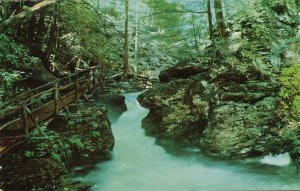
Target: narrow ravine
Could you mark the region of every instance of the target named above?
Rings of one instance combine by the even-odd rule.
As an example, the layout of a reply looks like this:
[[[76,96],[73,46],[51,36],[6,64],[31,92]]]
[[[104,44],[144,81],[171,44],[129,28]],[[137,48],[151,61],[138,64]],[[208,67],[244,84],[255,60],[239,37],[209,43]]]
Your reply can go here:
[[[145,136],[144,131],[141,127],[141,121],[147,115],[148,110],[140,106],[137,100],[138,93],[125,94],[128,111],[124,112],[116,122],[112,125],[116,143],[113,154],[112,160],[99,164],[93,169],[86,174],[82,175],[77,174],[76,180],[91,182],[95,184],[92,190],[99,191],[167,191],[188,191],[211,190],[230,190],[237,189],[242,190],[265,189],[284,190],[300,188],[299,176],[295,178],[295,173],[289,173],[293,167],[287,166],[281,167],[256,163],[255,165],[233,162],[224,162],[211,159],[200,154],[199,150],[195,149],[188,149],[178,156],[171,155],[161,147],[155,144],[155,138]],[[77,166],[74,171],[76,175],[76,169],[81,169]]]

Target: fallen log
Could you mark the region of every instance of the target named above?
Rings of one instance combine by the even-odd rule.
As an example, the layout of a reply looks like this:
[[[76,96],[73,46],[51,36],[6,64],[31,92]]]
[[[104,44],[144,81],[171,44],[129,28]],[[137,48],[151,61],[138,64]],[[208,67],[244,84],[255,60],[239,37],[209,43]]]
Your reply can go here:
[[[5,30],[13,25],[15,25],[23,21],[28,19],[31,18],[26,16],[33,15],[46,8],[63,0],[45,0],[39,3],[38,3],[32,7],[29,8],[11,17],[0,24],[0,32],[6,31]]]

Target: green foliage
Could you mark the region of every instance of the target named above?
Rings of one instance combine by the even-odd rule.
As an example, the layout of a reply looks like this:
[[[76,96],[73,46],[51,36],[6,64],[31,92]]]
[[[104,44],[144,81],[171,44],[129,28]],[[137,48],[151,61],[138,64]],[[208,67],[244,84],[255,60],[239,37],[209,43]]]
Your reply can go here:
[[[286,141],[286,145],[289,145],[289,152],[292,156],[294,158],[299,160],[300,154],[300,124],[298,123],[290,123],[288,126],[281,131],[281,137]]]
[[[83,109],[80,113],[81,117],[70,119],[68,121],[69,130],[74,134],[69,137],[68,135],[67,141],[71,146],[72,150],[79,156],[84,158],[89,157],[89,154],[95,152],[93,151],[99,150],[101,146],[100,146],[99,142],[101,135],[102,135],[100,131],[101,125],[99,121],[103,115],[103,113],[98,110],[99,109],[92,107],[91,107]],[[81,108],[86,107],[84,106],[80,106]]]
[[[83,145],[82,141],[79,136],[75,135],[74,135],[72,136],[68,139],[68,140],[75,149],[80,150],[84,149],[84,143]]]
[[[0,79],[1,79],[5,82],[7,86],[10,86],[15,82],[21,79],[21,77],[20,72],[17,71],[7,72],[4,70],[0,69]]]
[[[24,71],[25,70],[33,70],[33,68],[39,61],[37,58],[30,56],[29,50],[25,47],[24,46],[17,43],[11,38],[3,34],[0,34],[0,56],[1,68],[4,69],[11,69]]]
[[[112,23],[103,16],[103,13],[99,12],[86,2],[84,1],[78,0],[76,1],[64,1],[61,6],[60,12],[60,18],[63,25],[63,29],[64,33],[68,33],[62,39],[60,48],[59,52],[63,53],[66,48],[72,50],[73,56],[77,56],[93,65],[102,64],[106,65],[120,62],[120,57],[118,57],[122,48],[120,45],[120,36],[117,36]],[[111,14],[116,15],[116,13],[110,10],[105,10]],[[56,56],[60,58],[60,55]]]
[[[231,19],[233,20],[228,21],[229,25],[235,33],[233,34],[240,34],[236,36],[232,35],[231,39],[235,40],[235,43],[239,48],[241,60],[242,59],[247,62],[251,61],[257,57],[257,52],[267,52],[272,48],[272,43],[276,41],[277,37],[273,31],[272,32],[272,27],[268,26],[269,22],[270,22],[268,17],[265,13],[264,8],[253,3],[249,3],[246,8],[240,9],[238,13]]]
[[[295,0],[271,0],[273,1],[266,0],[261,1],[266,5],[273,9],[277,14],[282,15],[286,13],[290,14],[288,15],[292,15],[296,16],[298,13],[300,7],[299,1]]]
[[[46,126],[42,126],[36,129],[30,134],[28,142],[30,146],[30,150],[25,151],[25,156],[29,158],[34,158],[49,157],[56,160],[60,161],[60,160],[68,158],[71,154],[71,150],[69,145],[65,143],[64,139],[57,133],[48,129],[47,128]]]
[[[99,113],[102,117],[103,114],[96,109],[88,109],[82,112],[82,117],[71,119],[68,120],[68,128],[63,130],[63,132],[57,132],[50,130],[45,126],[42,126],[34,130],[29,136],[28,141],[29,147],[25,152],[25,156],[29,158],[34,158],[49,157],[56,160],[68,160],[74,156],[79,156],[85,158],[89,157],[90,153],[99,150],[99,142],[101,135],[100,130],[99,132],[100,124],[96,122],[99,120]]]
[[[148,31],[145,34],[141,33],[140,41],[142,42],[139,46],[145,53],[141,57],[142,62],[150,63],[159,67],[159,65],[171,65],[178,62],[178,60],[187,60],[196,55],[197,53],[197,49],[201,45],[206,44],[200,41],[199,37],[206,37],[200,33],[207,30],[199,24],[206,18],[201,17],[197,14],[195,15],[188,13],[187,6],[193,4],[200,4],[193,2],[186,3],[186,2],[177,3],[164,0],[148,0],[144,1],[150,9],[151,13],[148,19],[151,18],[149,22],[144,22],[145,24],[143,30]],[[196,9],[194,7],[189,10]]]
[[[87,137],[98,138],[99,138],[100,134],[100,132],[92,130],[92,131],[89,132],[86,138],[85,136],[73,135],[69,138],[67,138],[67,141],[70,145],[72,149],[78,156],[85,157],[85,158],[89,156],[90,153],[95,151],[96,149],[97,151],[97,146],[96,142],[93,142],[97,140],[89,139],[87,139]],[[82,127],[80,128],[84,128],[86,127]]]
[[[295,64],[290,67],[283,70],[280,78],[282,85],[280,95],[282,98],[282,107],[281,111],[282,115],[288,119],[288,123],[287,123],[286,127],[281,130],[281,135],[283,139],[288,143],[286,144],[292,146],[289,149],[290,153],[294,158],[298,158],[300,155],[300,123],[299,125],[300,117],[300,64]]]
[[[168,38],[168,42],[176,40],[176,36],[178,38],[182,31],[182,14],[178,13],[176,13],[176,11],[180,11],[181,7],[179,4],[175,3],[171,3],[165,0],[147,0],[146,2],[150,8],[154,11],[154,20],[153,26],[155,27],[153,31],[161,30],[165,30],[166,36],[170,36],[173,38]]]
[[[284,102],[284,107],[290,112],[293,117],[300,118],[300,64],[295,64],[290,67],[283,70],[282,73],[280,80],[281,80],[282,86],[280,93],[280,96],[283,98]]]
[[[292,110],[298,117],[300,113],[300,96],[298,95],[296,96],[295,96],[293,101],[292,104]]]
[[[0,89],[0,100],[3,100],[4,94],[8,96],[10,90],[14,83],[27,76],[31,72],[35,70],[35,67],[39,61],[37,58],[30,56],[29,50],[25,47],[17,43],[11,38],[4,34],[0,34],[0,64],[1,62],[0,69],[0,85],[3,85]]]
[[[297,63],[300,57],[300,36],[297,36],[293,38],[289,38],[281,41],[278,45],[273,47],[270,54],[269,58],[272,62],[274,66],[278,69],[280,69],[286,65],[290,65],[294,63]],[[285,60],[286,64],[283,62],[282,64],[282,60],[281,57],[287,52],[292,52],[297,54],[298,51],[298,55],[296,56],[291,57],[291,59],[290,59],[286,61]]]

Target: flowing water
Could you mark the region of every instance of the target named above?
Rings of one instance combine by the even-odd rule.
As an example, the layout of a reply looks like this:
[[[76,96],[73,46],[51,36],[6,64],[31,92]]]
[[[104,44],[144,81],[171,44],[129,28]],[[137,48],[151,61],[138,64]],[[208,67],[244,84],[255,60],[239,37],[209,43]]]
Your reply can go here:
[[[178,148],[177,152],[172,149],[167,151],[161,147],[155,144],[155,138],[144,136],[144,131],[141,127],[141,121],[147,115],[148,110],[140,106],[136,99],[138,93],[126,94],[126,103],[128,111],[124,112],[112,126],[116,142],[113,153],[112,160],[101,163],[97,165],[92,169],[81,175],[82,168],[78,167],[74,169],[76,180],[91,182],[95,184],[93,191],[189,191],[212,190],[239,190],[270,189],[283,190],[300,189],[300,181],[299,174],[295,168],[281,161],[289,161],[288,156],[280,156],[279,164],[280,166],[276,166],[276,157],[268,156],[256,162],[245,162],[221,161],[204,156],[198,149],[188,148],[189,149]],[[272,165],[266,164],[270,160]]]

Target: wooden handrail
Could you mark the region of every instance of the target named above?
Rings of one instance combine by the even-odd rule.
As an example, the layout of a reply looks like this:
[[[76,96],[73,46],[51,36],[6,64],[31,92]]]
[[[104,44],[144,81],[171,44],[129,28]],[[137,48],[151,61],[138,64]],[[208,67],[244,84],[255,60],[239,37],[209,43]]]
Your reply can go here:
[[[27,120],[27,113],[33,122],[35,120],[29,112],[28,114],[29,107],[31,110],[35,110],[35,108],[45,105],[50,101],[54,99],[55,107],[55,114],[61,108],[57,106],[64,101],[60,96],[60,92],[63,92],[63,94],[67,94],[74,91],[76,95],[76,100],[82,95],[83,88],[89,89],[90,85],[90,70],[84,70],[77,73],[61,78],[32,90],[24,93],[9,101],[0,107],[0,109],[13,103],[15,104],[10,108],[0,110],[1,119],[12,118],[16,117],[20,120],[20,117],[25,121]],[[16,119],[8,119],[6,124],[0,127],[0,132],[6,129],[14,123]],[[67,84],[63,81],[68,79]],[[46,86],[49,89],[44,90]],[[69,81],[70,77],[73,81]],[[22,126],[26,126],[25,122]],[[62,105],[66,108],[65,104]]]
[[[13,103],[20,104],[18,103],[25,102],[22,100],[27,99],[32,99],[31,96],[35,96],[38,93],[44,88],[48,87],[52,87],[56,84],[65,85],[67,84],[61,83],[65,80],[69,80],[71,78],[78,76],[80,80],[80,75],[82,74],[86,74],[86,75],[82,77],[86,77],[88,75],[87,71],[88,72],[94,69],[96,67],[93,67],[93,68],[80,71],[70,75],[66,76],[65,76],[62,78],[57,79],[48,83],[38,87],[34,89],[32,89],[19,95],[12,99],[8,101],[7,101],[0,106],[0,110],[1,109],[8,106]],[[1,114],[1,110],[0,112]]]
[[[11,121],[10,121],[4,125],[0,127],[0,132],[6,130],[10,125],[14,124],[20,120],[20,118],[17,118],[15,119]]]
[[[102,79],[97,81],[97,76],[93,75],[97,73],[92,71],[98,67],[95,67],[88,70],[84,70],[51,82],[17,96],[0,106],[0,116],[3,124],[0,124],[0,157],[2,156],[11,149],[26,140],[31,130],[37,127],[39,122],[46,120],[58,114],[60,110],[65,109],[69,113],[67,105],[77,100],[82,96],[86,96],[85,92],[96,86],[97,84],[102,83]],[[5,141],[9,139],[11,141]],[[13,136],[16,138],[11,138]]]

